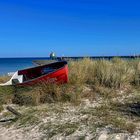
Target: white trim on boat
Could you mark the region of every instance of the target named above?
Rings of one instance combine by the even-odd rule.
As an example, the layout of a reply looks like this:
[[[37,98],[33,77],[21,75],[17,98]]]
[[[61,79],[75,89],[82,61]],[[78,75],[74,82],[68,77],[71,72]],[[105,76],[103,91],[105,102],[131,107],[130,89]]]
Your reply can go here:
[[[15,72],[11,79],[7,82],[2,84],[0,84],[0,86],[8,86],[13,85],[19,83],[23,83],[23,75],[18,75],[18,71],[16,72]]]

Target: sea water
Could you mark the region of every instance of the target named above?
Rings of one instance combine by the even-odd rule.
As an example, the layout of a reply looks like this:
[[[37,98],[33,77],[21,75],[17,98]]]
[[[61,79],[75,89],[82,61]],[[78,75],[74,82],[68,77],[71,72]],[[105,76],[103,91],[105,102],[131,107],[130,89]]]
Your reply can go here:
[[[15,72],[18,70],[19,70],[32,67],[36,65],[32,62],[35,60],[44,60],[48,59],[46,60],[50,59],[46,57],[47,58],[0,58],[0,75],[7,75],[8,73]]]

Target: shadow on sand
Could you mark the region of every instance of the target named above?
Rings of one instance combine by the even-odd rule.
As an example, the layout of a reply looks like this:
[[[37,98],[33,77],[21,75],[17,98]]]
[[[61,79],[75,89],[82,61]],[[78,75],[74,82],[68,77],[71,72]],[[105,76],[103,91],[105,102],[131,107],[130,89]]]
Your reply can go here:
[[[10,122],[14,122],[18,120],[18,118],[8,118],[4,119],[2,119],[1,118],[0,123]]]
[[[121,104],[122,105],[118,104],[117,106],[118,110],[126,115],[128,115],[132,117],[140,117],[140,102],[136,102],[138,103],[127,103],[123,105]]]

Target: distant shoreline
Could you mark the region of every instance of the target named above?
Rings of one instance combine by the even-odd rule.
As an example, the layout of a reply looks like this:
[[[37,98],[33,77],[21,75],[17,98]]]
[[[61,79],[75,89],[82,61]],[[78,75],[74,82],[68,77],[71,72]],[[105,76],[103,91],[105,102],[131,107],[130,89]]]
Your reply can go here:
[[[140,57],[140,55],[136,56],[95,56],[91,57],[93,56],[89,57],[60,57],[56,58],[59,60],[63,59],[61,60],[67,60],[65,61],[71,60],[75,60],[87,58],[95,60],[102,59],[110,60],[114,58],[128,59],[139,59]]]
[[[56,57],[57,59],[62,58],[112,58],[116,57],[123,58],[140,58],[140,54],[138,55],[104,55],[100,56],[102,55],[92,56],[61,56],[63,57],[60,56]],[[32,58],[39,59],[37,58],[42,59],[50,59],[50,57],[38,57],[40,56],[34,57],[35,56],[31,57],[0,57],[0,59],[28,59],[26,58],[30,59],[34,59]]]

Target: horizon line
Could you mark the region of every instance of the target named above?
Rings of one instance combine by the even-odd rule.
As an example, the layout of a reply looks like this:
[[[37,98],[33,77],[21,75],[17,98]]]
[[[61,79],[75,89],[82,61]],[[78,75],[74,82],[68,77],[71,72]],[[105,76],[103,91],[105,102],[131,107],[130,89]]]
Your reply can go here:
[[[84,58],[88,57],[86,58],[91,57],[140,57],[140,54],[136,54],[132,55],[100,55],[86,56],[87,55],[83,56],[79,55],[81,56],[56,56],[56,58],[61,58],[62,57],[66,58],[73,57],[71,58],[75,57],[73,58],[84,57],[82,58],[86,57]],[[16,58],[51,58],[48,56],[26,56],[20,57],[16,56],[18,57],[0,57],[0,59],[4,59],[9,58],[7,59],[13,58],[11,59]]]

